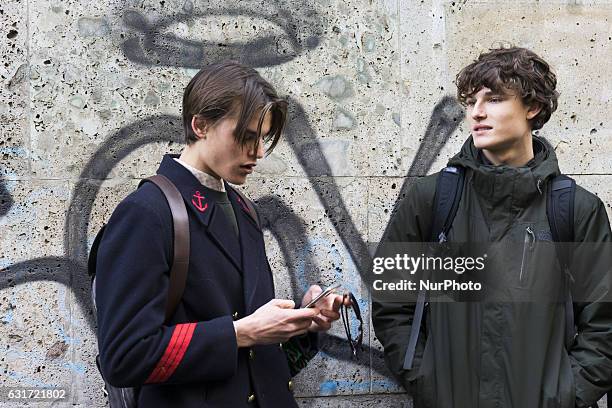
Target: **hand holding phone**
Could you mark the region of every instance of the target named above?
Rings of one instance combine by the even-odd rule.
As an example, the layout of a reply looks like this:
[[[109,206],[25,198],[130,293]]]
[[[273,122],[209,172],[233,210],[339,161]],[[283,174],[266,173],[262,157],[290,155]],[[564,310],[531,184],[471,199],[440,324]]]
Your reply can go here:
[[[311,300],[308,304],[303,307],[306,308],[314,307],[317,302],[332,293],[341,286],[339,283],[335,283],[324,290],[317,296]]]

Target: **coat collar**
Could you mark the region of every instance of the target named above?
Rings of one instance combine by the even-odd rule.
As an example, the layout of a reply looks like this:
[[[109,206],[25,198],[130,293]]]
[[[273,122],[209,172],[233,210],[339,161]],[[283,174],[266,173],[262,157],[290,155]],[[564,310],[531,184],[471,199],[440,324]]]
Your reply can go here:
[[[527,208],[535,199],[543,194],[546,182],[560,173],[554,150],[546,140],[537,136],[533,136],[534,153],[535,157],[524,167],[514,167],[506,165],[495,166],[482,160],[480,150],[475,147],[471,135],[464,144],[460,152],[449,161],[449,166],[459,165],[472,170],[472,178],[471,183],[481,199],[493,208],[502,208],[510,203],[517,209]]]
[[[179,157],[179,155],[167,154],[163,158],[157,173],[165,176],[173,182],[183,197],[185,201],[187,208],[196,218],[200,222],[208,228],[215,208],[215,202],[212,198],[207,196],[203,186],[191,172],[173,159]]]
[[[172,158],[177,162],[190,171],[199,182],[210,189],[222,192],[226,192],[225,184],[223,180],[220,180],[212,176],[205,172],[198,169],[183,161],[179,158]]]
[[[207,197],[202,185],[196,177],[186,168],[174,160],[180,156],[177,154],[166,154],[163,158],[157,173],[168,177],[177,187],[184,199],[188,208],[193,211],[199,221],[206,226],[209,226],[215,205],[215,201],[211,198]],[[230,184],[224,182],[225,189],[232,204],[236,215],[240,214],[246,217],[252,227],[260,231],[254,218],[243,199]]]
[[[192,215],[195,220],[203,225],[209,233],[212,239],[222,251],[236,267],[240,271],[242,271],[242,261],[240,245],[231,231],[231,226],[221,208],[218,208],[214,199],[207,194],[204,187],[194,175],[187,169],[173,159],[179,156],[167,154],[163,158],[157,173],[165,176],[173,182],[183,197],[188,212]]]
[[[237,204],[234,206],[235,212],[238,208],[241,214],[245,216],[255,229],[261,232],[261,230],[255,218],[257,215],[250,212],[248,205],[244,201],[240,194],[235,191],[237,190],[226,182],[225,183],[225,187],[231,202]]]

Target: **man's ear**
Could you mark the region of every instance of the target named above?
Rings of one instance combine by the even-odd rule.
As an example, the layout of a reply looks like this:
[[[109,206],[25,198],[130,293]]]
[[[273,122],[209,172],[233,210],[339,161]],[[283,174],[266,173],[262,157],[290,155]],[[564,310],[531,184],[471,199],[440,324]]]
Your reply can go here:
[[[196,135],[199,139],[206,139],[207,129],[208,129],[208,125],[207,121],[200,117],[196,115],[195,114],[192,118],[191,125],[192,130]]]
[[[530,120],[537,116],[541,111],[543,107],[542,106],[542,105],[538,103],[534,103],[534,104],[530,106],[527,112],[527,120]]]

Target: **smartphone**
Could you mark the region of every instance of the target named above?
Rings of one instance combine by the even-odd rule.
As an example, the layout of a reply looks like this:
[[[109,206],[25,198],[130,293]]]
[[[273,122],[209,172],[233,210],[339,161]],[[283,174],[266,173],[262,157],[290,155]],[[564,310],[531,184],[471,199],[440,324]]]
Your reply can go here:
[[[319,300],[327,296],[337,289],[341,286],[339,283],[335,283],[324,290],[317,296],[313,299],[306,305],[303,307],[306,308],[313,307]]]

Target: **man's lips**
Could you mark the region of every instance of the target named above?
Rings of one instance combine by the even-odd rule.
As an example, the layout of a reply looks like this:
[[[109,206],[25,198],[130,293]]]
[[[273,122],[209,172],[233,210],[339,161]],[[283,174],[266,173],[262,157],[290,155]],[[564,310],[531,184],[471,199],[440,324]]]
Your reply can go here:
[[[253,170],[256,165],[257,164],[251,163],[253,164],[246,164],[239,166],[243,169],[249,172],[249,173],[253,172]]]
[[[476,132],[488,130],[491,130],[492,128],[491,126],[482,124],[478,124],[473,126],[472,127],[472,131]]]

